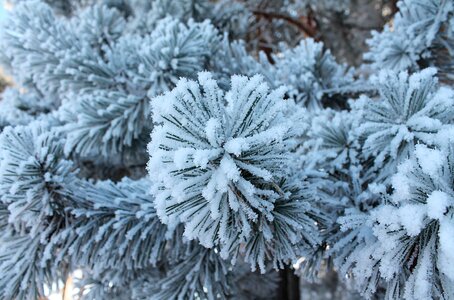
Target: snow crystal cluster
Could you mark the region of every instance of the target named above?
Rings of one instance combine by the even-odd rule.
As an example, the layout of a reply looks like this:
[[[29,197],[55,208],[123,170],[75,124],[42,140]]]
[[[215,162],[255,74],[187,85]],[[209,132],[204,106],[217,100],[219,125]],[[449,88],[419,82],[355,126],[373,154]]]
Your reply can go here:
[[[273,260],[296,259],[291,246],[300,241],[303,235],[312,244],[318,243],[316,226],[311,225],[317,221],[304,214],[310,203],[303,203],[305,196],[294,197],[282,181],[289,177],[289,168],[292,133],[290,119],[284,118],[284,89],[271,90],[259,75],[251,78],[233,75],[229,91],[223,92],[209,73],[199,73],[198,82],[181,80],[173,91],[153,99],[153,119],[156,123],[148,149],[150,156],[148,169],[153,185],[152,192],[156,197],[157,212],[163,222],[173,228],[183,222],[185,230],[184,235],[189,239],[196,239],[206,247],[220,246],[222,256],[237,255],[241,244],[245,244],[245,259],[254,265],[258,263],[263,272],[266,249],[278,256]],[[289,241],[279,235],[288,228]],[[292,216],[294,221],[286,220]],[[281,239],[284,245],[279,245]]]

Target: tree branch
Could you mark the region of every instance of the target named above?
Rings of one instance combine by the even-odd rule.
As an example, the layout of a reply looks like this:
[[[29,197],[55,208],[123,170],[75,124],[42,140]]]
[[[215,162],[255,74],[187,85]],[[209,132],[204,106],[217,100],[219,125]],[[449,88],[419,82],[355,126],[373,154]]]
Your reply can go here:
[[[307,35],[307,36],[311,37],[315,37],[316,33],[316,32],[315,28],[314,28],[302,21],[294,18],[290,16],[284,14],[280,14],[275,12],[271,12],[259,10],[252,10],[252,13],[257,16],[261,16],[266,18],[269,19],[279,19],[284,20],[293,25],[297,27]]]

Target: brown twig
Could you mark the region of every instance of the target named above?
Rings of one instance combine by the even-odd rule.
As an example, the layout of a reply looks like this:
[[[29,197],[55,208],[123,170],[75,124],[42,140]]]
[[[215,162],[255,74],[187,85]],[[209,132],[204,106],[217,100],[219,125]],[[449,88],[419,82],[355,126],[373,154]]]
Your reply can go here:
[[[290,16],[284,14],[280,14],[275,12],[271,12],[259,10],[252,10],[252,13],[257,16],[261,16],[266,18],[269,19],[279,19],[284,20],[293,25],[297,27],[302,31],[308,36],[311,37],[315,37],[316,33],[316,32],[315,28],[298,19],[296,19]]]
[[[68,277],[64,285],[64,287],[62,293],[62,300],[70,300],[72,299],[73,285],[73,280],[72,276],[68,276]]]

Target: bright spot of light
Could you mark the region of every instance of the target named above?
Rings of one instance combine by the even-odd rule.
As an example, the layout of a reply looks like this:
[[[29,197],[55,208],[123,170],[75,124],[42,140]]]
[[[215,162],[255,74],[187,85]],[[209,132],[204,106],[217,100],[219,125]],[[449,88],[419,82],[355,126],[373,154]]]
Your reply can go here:
[[[301,265],[305,260],[305,258],[304,257],[300,257],[293,265],[293,267],[295,270],[299,269]]]
[[[73,273],[73,277],[77,279],[82,279],[83,277],[83,273],[81,269],[76,269]]]
[[[6,10],[11,11],[13,6],[13,4],[9,1],[5,1],[3,4],[3,5],[5,9]]]
[[[382,15],[383,17],[387,17],[391,15],[392,13],[392,11],[390,7],[386,6],[384,7],[383,7],[382,11]]]
[[[49,300],[61,300],[62,298],[62,297],[61,293],[57,293],[55,292],[51,294],[48,297]]]

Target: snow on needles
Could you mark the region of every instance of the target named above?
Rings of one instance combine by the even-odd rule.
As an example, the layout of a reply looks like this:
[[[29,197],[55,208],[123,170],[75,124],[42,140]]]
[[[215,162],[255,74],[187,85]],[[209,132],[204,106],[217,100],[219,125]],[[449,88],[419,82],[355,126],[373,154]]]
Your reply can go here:
[[[221,246],[223,256],[229,256],[232,250],[239,247],[240,242],[247,242],[253,233],[252,228],[263,222],[271,222],[277,217],[273,214],[276,202],[281,198],[289,198],[280,183],[289,171],[290,146],[288,142],[291,138],[290,123],[284,116],[285,103],[283,99],[285,88],[270,90],[261,76],[247,77],[234,75],[231,79],[231,89],[225,93],[218,86],[209,73],[199,73],[198,82],[181,79],[174,90],[152,100],[153,119],[156,124],[152,134],[152,140],[148,148],[150,159],[148,166],[149,175],[153,183],[152,191],[156,196],[156,205],[158,217],[171,228],[182,222],[185,228],[184,235],[190,239],[197,239],[206,247]],[[262,231],[265,239],[269,241],[273,230],[262,224],[257,230]],[[263,248],[258,255],[258,260],[263,261],[265,252]],[[301,226],[292,221],[291,226]],[[263,272],[264,265],[259,263]],[[252,260],[253,266],[257,262]]]

